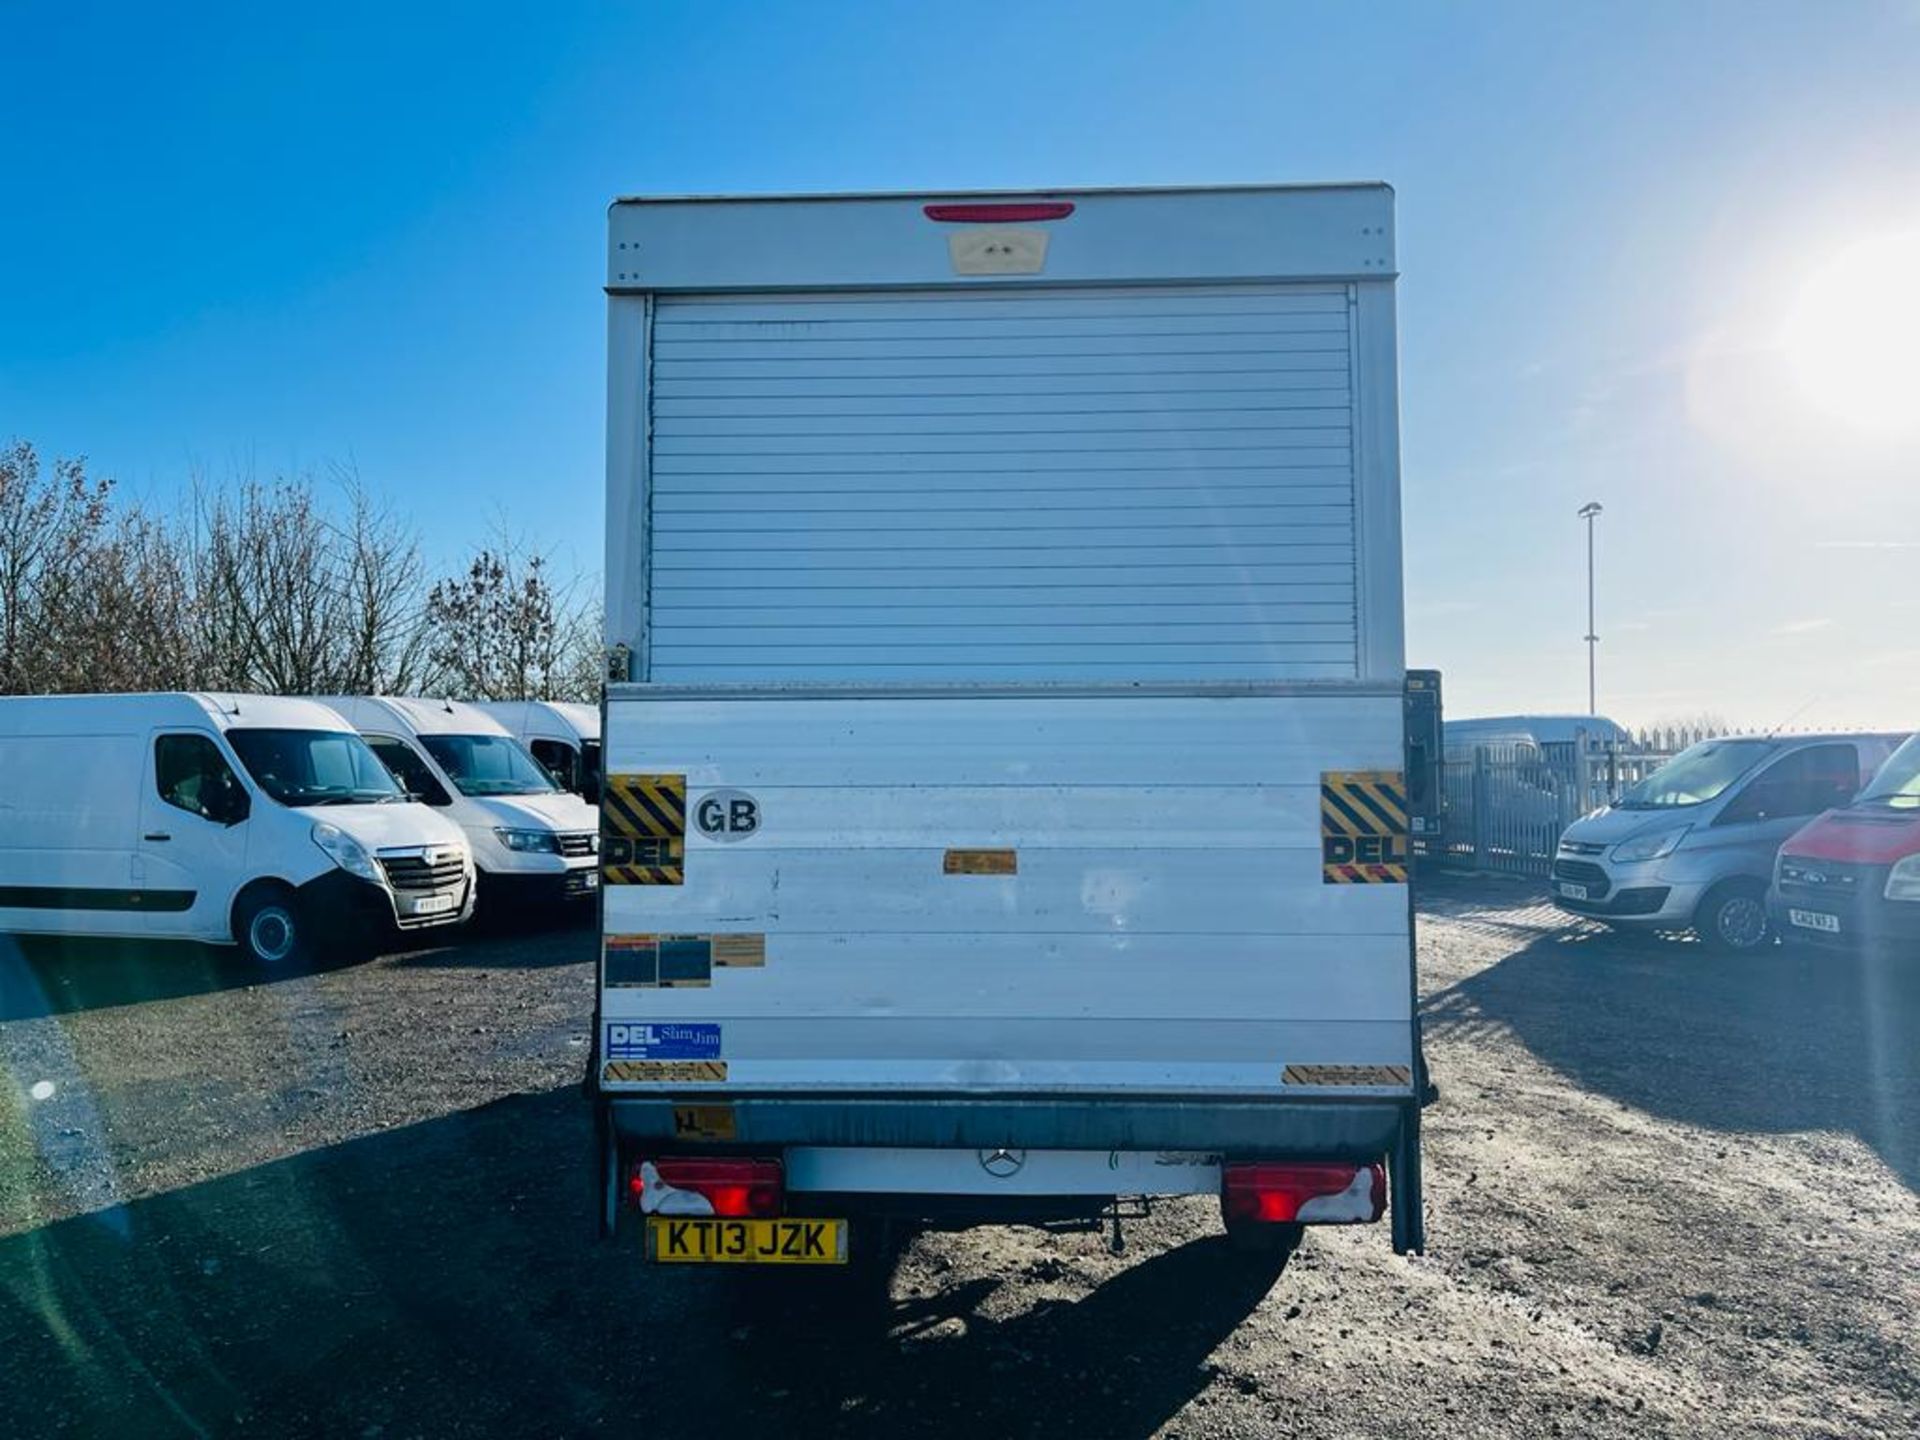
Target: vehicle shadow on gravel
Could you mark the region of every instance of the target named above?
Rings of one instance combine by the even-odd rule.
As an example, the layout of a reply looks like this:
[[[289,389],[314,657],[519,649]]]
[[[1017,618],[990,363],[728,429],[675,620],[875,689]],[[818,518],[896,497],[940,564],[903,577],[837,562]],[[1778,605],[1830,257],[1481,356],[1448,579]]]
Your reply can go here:
[[[590,914],[552,917],[519,917],[512,921],[476,922],[443,939],[433,938],[417,949],[404,942],[396,948],[407,950],[393,962],[411,968],[465,968],[538,969],[593,962],[598,956],[599,933],[595,916]]]
[[[1122,1440],[1153,1435],[1213,1383],[1209,1357],[1250,1315],[1277,1282],[1288,1257],[1255,1257],[1237,1251],[1216,1235],[1141,1258],[1098,1287],[1073,1299],[1050,1298],[1014,1315],[995,1316],[993,1298],[1003,1282],[1026,1288],[1063,1276],[1068,1266],[1045,1259],[1010,1280],[977,1279],[903,1300],[852,1301],[837,1309],[793,1286],[795,1301],[733,1331],[730,1393],[748,1398],[753,1423],[798,1435],[1070,1436]]]
[[[1502,961],[1429,998],[1423,1007],[1427,1034],[1471,1040],[1476,1028],[1506,1027],[1537,1056],[1581,1086],[1663,1118],[1722,1132],[1849,1131],[1870,1145],[1911,1190],[1920,1191],[1920,964],[1779,947],[1747,959],[1721,956],[1701,945],[1610,934],[1585,925],[1537,934]]]
[[[206,946],[179,940],[120,940],[0,935],[0,1023],[218,992],[291,978],[301,971],[270,972],[254,964],[237,949]]]
[[[562,1088],[398,1128],[0,1240],[0,1434],[433,1434],[562,1434],[601,1428],[698,1435],[764,1425],[784,1434],[895,1433],[1149,1435],[1209,1382],[1208,1355],[1266,1295],[1282,1261],[1249,1259],[1208,1240],[1146,1257],[1089,1294],[996,1319],[983,1312],[1000,1281],[980,1280],[895,1303],[874,1290],[862,1305],[842,1286],[741,1312],[738,1274],[642,1267],[630,1246],[593,1239],[589,1114],[577,1091]]]
[[[596,957],[597,933],[589,923],[575,918],[553,923],[529,921],[516,926],[393,935],[369,950],[350,950],[278,969],[262,968],[237,948],[202,945],[191,941],[0,935],[0,1022],[40,1018],[271,984],[386,957],[405,967],[535,969],[589,963]]]

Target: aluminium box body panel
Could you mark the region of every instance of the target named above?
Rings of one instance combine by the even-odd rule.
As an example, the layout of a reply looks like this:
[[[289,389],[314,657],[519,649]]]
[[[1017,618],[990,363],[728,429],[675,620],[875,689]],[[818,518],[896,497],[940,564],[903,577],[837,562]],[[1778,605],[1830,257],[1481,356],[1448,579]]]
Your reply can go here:
[[[606,771],[634,778],[635,831],[663,865],[609,868],[599,1043],[601,1091],[618,1095],[1038,1097],[1406,1102],[1418,1077],[1408,890],[1387,865],[1340,884],[1328,866],[1328,782],[1400,772],[1404,739],[1391,193],[1384,186],[1048,194],[1048,219],[941,221],[928,213],[953,195],[623,202],[613,208],[609,258],[608,643],[627,676],[607,691]]]

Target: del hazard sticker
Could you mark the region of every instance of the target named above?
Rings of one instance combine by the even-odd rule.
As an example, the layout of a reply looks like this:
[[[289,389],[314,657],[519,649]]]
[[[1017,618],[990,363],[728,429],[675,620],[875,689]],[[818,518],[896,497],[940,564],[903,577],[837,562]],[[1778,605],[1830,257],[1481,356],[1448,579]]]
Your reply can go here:
[[[681,885],[684,881],[686,809],[685,776],[680,774],[614,774],[608,775],[601,800],[601,832],[599,844],[602,882],[606,885]]]
[[[1407,883],[1408,831],[1404,778],[1400,772],[1324,772],[1320,788],[1323,850],[1323,882],[1327,884]]]

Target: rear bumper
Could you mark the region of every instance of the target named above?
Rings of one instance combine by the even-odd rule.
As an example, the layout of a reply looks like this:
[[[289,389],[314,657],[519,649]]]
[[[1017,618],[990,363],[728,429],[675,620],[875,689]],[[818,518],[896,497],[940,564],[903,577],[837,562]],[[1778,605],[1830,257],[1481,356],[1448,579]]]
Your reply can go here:
[[[1150,1151],[1207,1150],[1232,1158],[1276,1157],[1368,1161],[1392,1149],[1409,1114],[1419,1113],[1415,1099],[1218,1101],[1077,1097],[1020,1099],[820,1097],[728,1097],[715,1094],[698,1102],[723,1105],[731,1112],[735,1145],[742,1147],[845,1146]],[[622,1142],[677,1140],[674,1098],[622,1097],[608,1102],[613,1126]]]
[[[982,1166],[994,1151],[1097,1150],[1124,1152],[1203,1151],[1223,1164],[1239,1160],[1387,1162],[1391,1240],[1397,1254],[1425,1250],[1419,1105],[1414,1096],[1317,1101],[1178,1101],[1093,1097],[1004,1099],[731,1096],[677,1097],[682,1107],[698,1103],[727,1116],[731,1139],[692,1139],[676,1124],[675,1099],[618,1098],[598,1106],[603,1165],[599,1184],[616,1205],[606,1213],[606,1234],[616,1231],[621,1157],[635,1150],[781,1153],[797,1146],[887,1146],[979,1151]],[[955,1225],[1023,1223],[1095,1213],[1106,1202],[1087,1195],[904,1194],[793,1192],[802,1212],[825,1214],[863,1213]],[[1118,1175],[1111,1200],[1142,1193],[1142,1187]]]

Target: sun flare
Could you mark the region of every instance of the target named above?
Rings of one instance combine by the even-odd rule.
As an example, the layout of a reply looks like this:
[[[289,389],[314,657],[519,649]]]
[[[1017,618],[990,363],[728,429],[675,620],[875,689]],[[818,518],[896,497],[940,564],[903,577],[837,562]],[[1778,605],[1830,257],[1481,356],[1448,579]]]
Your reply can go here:
[[[1822,410],[1865,429],[1891,433],[1920,432],[1920,229],[1862,240],[1836,253],[1806,280],[1783,336],[1787,356],[1807,396]]]

